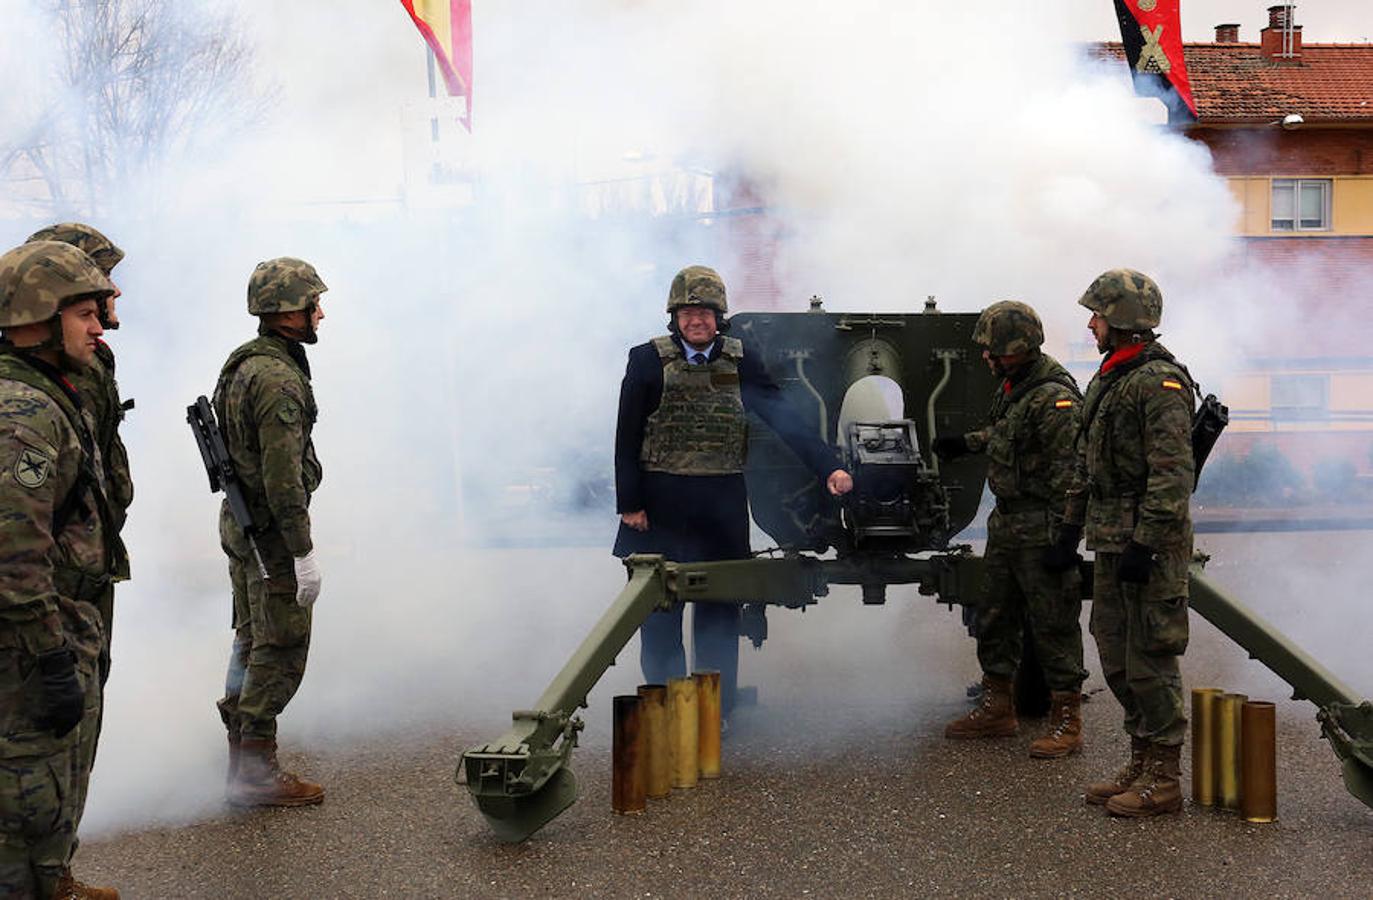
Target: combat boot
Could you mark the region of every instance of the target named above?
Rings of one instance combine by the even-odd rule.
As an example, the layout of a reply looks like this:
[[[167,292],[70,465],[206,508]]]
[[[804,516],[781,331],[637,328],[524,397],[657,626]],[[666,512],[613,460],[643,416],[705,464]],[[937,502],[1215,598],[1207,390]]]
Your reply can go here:
[[[1081,712],[1082,696],[1080,690],[1066,691],[1052,691],[1051,696],[1051,720],[1053,727],[1049,733],[1032,741],[1029,747],[1029,755],[1034,758],[1049,759],[1065,757],[1078,751],[1083,746]]]
[[[276,742],[272,739],[244,739],[240,743],[237,772],[228,792],[228,803],[237,806],[298,806],[322,803],[325,791],[320,785],[298,778],[295,774],[281,771],[276,756]]]
[[[240,734],[228,734],[228,762],[226,776],[226,793],[231,790],[238,773],[241,742]]]
[[[953,739],[971,739],[1012,736],[1018,732],[1018,721],[1014,709],[1011,679],[985,674],[982,679],[983,691],[977,706],[965,715],[947,724],[943,736]]]
[[[1112,815],[1126,817],[1147,817],[1180,811],[1182,804],[1179,762],[1181,747],[1151,744],[1146,755],[1144,770],[1125,792],[1112,797],[1106,803],[1107,811]]]
[[[1096,782],[1088,785],[1085,794],[1086,803],[1093,805],[1104,805],[1111,798],[1128,790],[1144,769],[1145,760],[1150,743],[1144,738],[1131,737],[1131,760],[1118,771],[1111,780]]]
[[[90,886],[74,879],[69,873],[59,878],[52,896],[53,900],[119,900],[120,895],[117,889]]]

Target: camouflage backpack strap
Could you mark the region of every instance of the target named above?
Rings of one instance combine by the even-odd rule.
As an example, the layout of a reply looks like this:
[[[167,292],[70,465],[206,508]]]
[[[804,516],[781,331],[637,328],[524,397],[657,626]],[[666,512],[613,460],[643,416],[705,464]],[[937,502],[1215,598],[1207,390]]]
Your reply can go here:
[[[290,352],[276,341],[260,335],[235,349],[230,355],[221,370],[212,399],[212,404],[222,428],[226,425],[224,402],[228,388],[239,367],[250,358],[257,356],[265,356],[282,361],[295,370],[300,368],[300,363],[291,356]]]
[[[1061,372],[1033,380],[1022,387],[1019,396],[1023,397],[1028,395],[1037,388],[1047,384],[1054,383],[1061,385],[1070,391],[1076,399],[1081,399],[1082,393],[1075,379],[1069,373]]]
[[[1193,397],[1194,405],[1200,394],[1200,385],[1191,375],[1189,370],[1169,352],[1165,350],[1153,359],[1164,362],[1176,371],[1186,386],[1190,388]]]
[[[1110,393],[1123,381],[1126,374],[1150,361],[1162,359],[1172,360],[1171,354],[1164,351],[1164,355],[1154,355],[1142,354],[1115,367],[1109,381],[1105,381],[1102,387],[1096,394],[1089,405],[1084,406],[1079,432],[1085,434]]]

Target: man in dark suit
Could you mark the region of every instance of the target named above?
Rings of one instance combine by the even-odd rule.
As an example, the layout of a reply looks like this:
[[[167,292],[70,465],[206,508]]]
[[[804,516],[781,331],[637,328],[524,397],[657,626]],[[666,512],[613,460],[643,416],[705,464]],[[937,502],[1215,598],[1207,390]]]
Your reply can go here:
[[[745,412],[760,416],[836,496],[852,489],[852,477],[838,465],[836,454],[785,401],[759,359],[738,339],[727,336],[725,283],[713,269],[691,265],[674,276],[667,303],[670,332],[631,349],[621,390],[615,452],[617,508],[622,520],[612,553],[622,557],[634,553],[660,553],[679,563],[750,557],[748,502],[743,472],[747,441]],[[697,604],[693,617],[694,667],[720,670],[722,708],[726,715],[732,710],[737,679],[739,607],[728,604]],[[653,612],[641,628],[641,663],[646,681],[658,684],[687,673],[682,634],[683,609],[679,604],[674,610]]]

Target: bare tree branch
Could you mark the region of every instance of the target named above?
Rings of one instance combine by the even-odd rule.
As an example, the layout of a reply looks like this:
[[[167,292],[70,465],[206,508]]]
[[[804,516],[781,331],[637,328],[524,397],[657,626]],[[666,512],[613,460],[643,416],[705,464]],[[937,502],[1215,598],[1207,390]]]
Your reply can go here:
[[[37,127],[0,149],[1,174],[12,169],[18,160],[26,160],[46,183],[54,211],[99,213],[127,192],[196,161],[229,138],[262,121],[272,101],[272,93],[261,89],[252,81],[252,52],[233,13],[187,0],[39,0],[60,46],[58,70],[51,75],[59,87]]]

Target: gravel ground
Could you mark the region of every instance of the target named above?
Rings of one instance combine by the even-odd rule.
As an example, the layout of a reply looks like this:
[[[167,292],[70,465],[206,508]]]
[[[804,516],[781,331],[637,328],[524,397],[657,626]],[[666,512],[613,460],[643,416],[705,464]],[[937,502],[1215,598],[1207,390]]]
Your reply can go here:
[[[895,588],[886,607],[865,609],[840,592],[806,614],[773,614],[771,640],[761,653],[745,652],[743,681],[758,684],[762,703],[740,711],[726,740],[723,778],[651,803],[645,815],[612,815],[609,799],[609,696],[634,685],[633,646],[592,696],[583,741],[573,760],[582,793],[577,804],[523,845],[496,842],[452,775],[459,749],[496,736],[503,721],[484,717],[338,745],[284,745],[284,762],[326,783],[328,800],[318,808],[240,813],[224,809],[194,823],[109,834],[85,841],[76,861],[80,878],[118,886],[126,897],[515,897],[557,895],[608,897],[1170,896],[1369,897],[1373,892],[1373,813],[1344,791],[1334,755],[1320,738],[1312,706],[1286,700],[1283,685],[1196,617],[1185,666],[1186,687],[1216,686],[1278,701],[1279,822],[1253,826],[1228,813],[1187,805],[1181,815],[1138,821],[1115,820],[1081,802],[1081,785],[1114,770],[1127,753],[1116,703],[1102,688],[1090,639],[1086,749],[1065,761],[1032,761],[1024,748],[1041,723],[1024,721],[1019,738],[953,743],[941,738],[942,723],[966,709],[962,688],[978,674],[971,644],[951,613]],[[1368,611],[1361,602],[1332,615],[1341,585],[1305,580],[1293,587],[1261,564],[1288,538],[1273,536],[1212,546],[1232,562],[1214,567],[1217,581],[1259,594],[1263,614],[1325,647],[1332,633],[1350,634],[1327,665],[1368,696]],[[1347,537],[1310,538],[1307,551],[1325,571],[1337,571],[1344,552],[1366,553],[1368,538],[1351,551]],[[540,678],[521,676],[536,696]],[[550,673],[560,660],[539,662]]]

